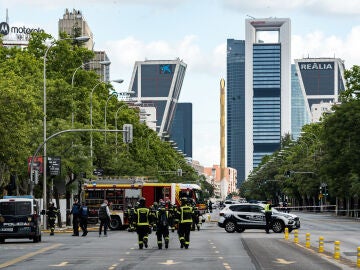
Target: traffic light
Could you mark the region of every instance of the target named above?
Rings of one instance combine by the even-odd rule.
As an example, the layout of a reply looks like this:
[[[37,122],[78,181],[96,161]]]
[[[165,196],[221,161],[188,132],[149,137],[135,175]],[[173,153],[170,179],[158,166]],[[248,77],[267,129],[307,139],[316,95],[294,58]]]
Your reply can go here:
[[[287,177],[290,177],[291,175],[291,171],[289,170],[287,170],[284,175]]]
[[[178,176],[182,176],[182,169],[181,168],[177,170],[177,174]]]
[[[33,175],[35,184],[38,184],[39,180],[39,172],[36,168],[34,171],[33,169]]]
[[[133,142],[133,125],[131,124],[124,124],[123,127],[124,132],[123,133],[123,142],[127,144]]]

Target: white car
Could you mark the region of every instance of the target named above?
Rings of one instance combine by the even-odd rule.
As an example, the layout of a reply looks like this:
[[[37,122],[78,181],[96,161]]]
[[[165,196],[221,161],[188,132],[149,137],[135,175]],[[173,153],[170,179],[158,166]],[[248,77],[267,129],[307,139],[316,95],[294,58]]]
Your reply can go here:
[[[239,203],[237,204],[233,204],[227,205],[224,209],[220,211],[220,216],[218,222],[218,226],[225,229],[225,231],[229,233],[238,232],[242,232],[246,229],[261,229],[265,230],[266,226],[265,213],[263,204]],[[271,228],[275,233],[279,233],[283,232],[287,227],[290,233],[294,229],[300,228],[300,222],[299,217],[293,214],[284,213],[280,212],[273,208],[273,211],[271,224]]]

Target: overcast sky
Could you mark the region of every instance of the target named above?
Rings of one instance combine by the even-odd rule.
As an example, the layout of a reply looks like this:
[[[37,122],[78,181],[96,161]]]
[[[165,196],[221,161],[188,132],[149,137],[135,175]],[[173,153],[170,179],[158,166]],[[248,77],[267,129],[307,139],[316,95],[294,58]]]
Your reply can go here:
[[[188,65],[183,86],[180,96],[180,102],[193,102],[193,159],[198,160],[202,165],[209,166],[220,163],[220,150],[219,83],[221,78],[226,79],[226,42],[228,38],[245,39],[245,18],[290,18],[292,29],[292,59],[307,57],[338,57],[344,60],[347,69],[360,64],[360,16],[359,0],[195,0],[42,0],[0,0],[0,23],[6,19],[6,9],[8,9],[10,26],[40,27],[57,38],[58,20],[63,16],[65,9],[80,9],[94,35],[95,50],[105,50],[111,61],[111,79],[121,78],[125,80],[121,87],[114,85],[120,91],[128,90],[135,61],[180,58]]]

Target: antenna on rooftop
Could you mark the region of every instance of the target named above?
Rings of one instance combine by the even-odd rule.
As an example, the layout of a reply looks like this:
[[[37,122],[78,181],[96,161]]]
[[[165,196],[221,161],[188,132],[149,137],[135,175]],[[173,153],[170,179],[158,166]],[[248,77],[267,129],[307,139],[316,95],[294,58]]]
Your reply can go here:
[[[247,14],[246,15],[246,16],[252,19],[254,19],[256,18]]]

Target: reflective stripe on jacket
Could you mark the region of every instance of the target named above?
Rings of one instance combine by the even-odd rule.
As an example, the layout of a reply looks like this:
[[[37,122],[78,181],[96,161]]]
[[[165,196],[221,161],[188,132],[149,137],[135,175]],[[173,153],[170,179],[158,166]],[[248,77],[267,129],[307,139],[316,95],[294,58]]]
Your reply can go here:
[[[192,207],[188,206],[184,206],[180,207],[180,223],[192,223],[192,219],[193,211]]]
[[[140,226],[149,225],[149,209],[147,208],[139,208],[136,210],[137,218],[137,225]]]

